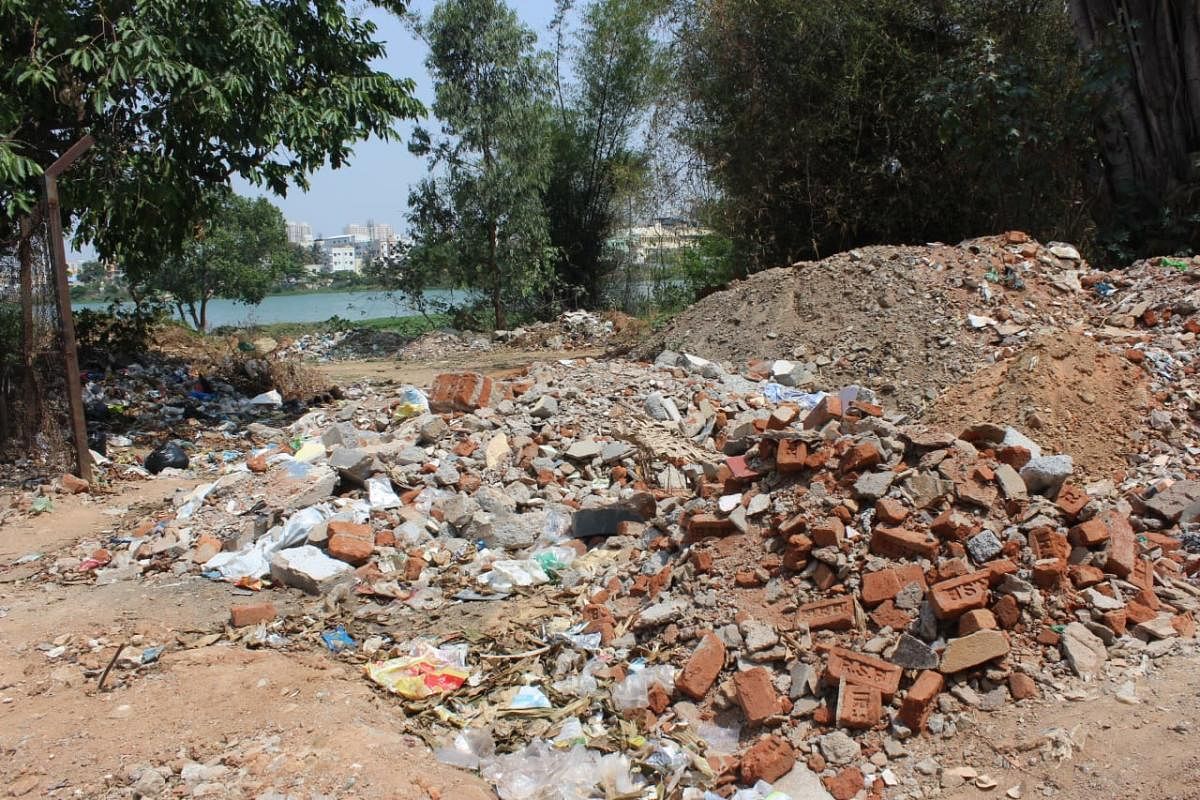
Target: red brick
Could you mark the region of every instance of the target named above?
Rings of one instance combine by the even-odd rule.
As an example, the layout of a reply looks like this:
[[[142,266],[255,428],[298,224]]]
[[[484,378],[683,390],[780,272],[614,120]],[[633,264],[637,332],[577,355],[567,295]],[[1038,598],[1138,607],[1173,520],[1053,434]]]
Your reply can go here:
[[[839,469],[840,473],[858,472],[869,469],[881,462],[881,455],[877,447],[871,441],[865,441],[857,444],[842,456],[839,463]]]
[[[1157,613],[1154,609],[1147,605],[1135,600],[1129,600],[1125,608],[1127,623],[1134,625],[1149,621],[1157,617]]]
[[[1036,641],[1041,645],[1053,647],[1058,647],[1061,641],[1061,635],[1050,628],[1043,628],[1037,633]]]
[[[737,531],[731,520],[710,514],[699,514],[691,517],[687,526],[688,541],[695,541],[710,536],[724,536]]]
[[[934,701],[944,686],[944,677],[939,673],[931,669],[922,672],[908,690],[901,704],[899,715],[902,722],[915,733],[922,732],[932,710]]]
[[[421,574],[428,564],[421,553],[418,551],[415,553],[410,553],[405,565],[405,570],[403,580],[409,582],[414,582],[420,579]]]
[[[797,609],[795,622],[798,627],[806,625],[811,630],[849,630],[855,626],[855,608],[853,598],[849,596],[843,596],[818,601],[802,605]]]
[[[886,497],[879,500],[875,506],[875,514],[877,519],[882,523],[889,525],[897,525],[903,522],[909,516],[909,510],[899,501],[895,499]]]
[[[943,539],[963,541],[975,531],[976,525],[974,519],[969,515],[949,507],[930,523],[930,532]]]
[[[430,409],[435,413],[446,413],[455,411],[468,412],[490,405],[493,387],[493,379],[476,373],[445,373],[435,377],[430,394]]]
[[[815,547],[840,547],[844,541],[845,525],[839,518],[830,516],[810,526],[810,534]]]
[[[741,760],[740,771],[742,782],[747,785],[752,785],[760,780],[773,783],[791,771],[795,762],[795,753],[791,745],[787,740],[775,735],[769,735],[760,739],[746,751]]]
[[[1030,532],[1029,540],[1035,559],[1053,558],[1066,560],[1069,556],[1071,548],[1067,538],[1048,527],[1040,527]]]
[[[1012,672],[1009,677],[1009,687],[1012,697],[1016,700],[1020,700],[1036,698],[1040,693],[1035,681],[1028,674],[1017,672]]]
[[[1137,549],[1134,533],[1127,517],[1114,510],[1109,510],[1100,515],[1109,531],[1109,542],[1104,570],[1124,578],[1129,576],[1134,571]]]
[[[1138,535],[1145,538],[1151,548],[1157,547],[1168,553],[1180,549],[1181,543],[1179,539],[1175,537],[1155,531],[1143,531]]]
[[[1000,449],[997,453],[997,459],[1001,462],[1007,464],[1018,471],[1032,459],[1032,452],[1027,448],[1019,446],[1007,446]]]
[[[912,621],[912,614],[897,608],[892,600],[887,600],[870,613],[870,620],[879,628],[887,627],[896,630],[905,630]]]
[[[892,568],[863,574],[862,579],[861,599],[865,606],[873,607],[886,600],[894,598],[903,587],[900,578],[899,570]]]
[[[1053,589],[1059,586],[1065,576],[1068,564],[1064,559],[1040,559],[1034,562],[1032,570],[1034,582],[1038,587],[1045,589]]]
[[[1015,574],[1018,570],[1017,564],[1008,558],[993,560],[984,565],[983,569],[989,573],[989,584],[994,586],[1001,582],[1006,574]]]
[[[968,611],[959,618],[959,636],[964,636],[979,630],[990,629],[997,629],[998,623],[992,611],[985,608],[981,608]]]
[[[879,722],[882,715],[882,696],[879,688],[856,685],[843,678],[839,683],[836,720],[839,726],[855,729],[869,729]]]
[[[864,774],[856,767],[846,767],[835,775],[822,777],[822,781],[831,796],[836,800],[851,800],[864,788]]]
[[[783,440],[778,443],[776,458],[776,469],[781,473],[793,473],[802,471],[806,466],[806,462],[809,455],[807,445],[802,440]]]
[[[902,671],[901,667],[886,661],[840,647],[833,647],[828,654],[824,676],[825,681],[831,685],[838,685],[844,679],[854,684],[878,689],[885,700],[890,699],[898,689]]]
[[[783,554],[782,566],[788,569],[796,571],[802,570],[806,566],[810,554],[813,548],[813,542],[806,536],[802,534],[789,536]]]
[[[1127,626],[1127,613],[1126,609],[1117,609],[1103,613],[1103,618],[1104,624],[1110,628],[1116,635],[1121,636],[1125,634]]]
[[[890,558],[920,557],[932,560],[937,556],[938,542],[927,538],[923,534],[903,529],[879,526],[875,528],[872,534],[870,545],[871,553]]]
[[[330,536],[328,543],[329,556],[354,565],[360,565],[369,560],[374,550],[373,540],[350,534],[341,533]]]
[[[73,474],[69,473],[65,473],[60,477],[60,482],[64,491],[70,494],[76,494],[87,493],[90,489],[90,485],[88,481],[84,480]]]
[[[1012,595],[1003,595],[992,607],[992,612],[1001,628],[1006,629],[1011,629],[1019,623],[1021,614],[1020,609],[1015,599]]]
[[[249,626],[272,620],[277,617],[277,609],[273,603],[265,601],[251,604],[234,605],[230,607],[231,626],[237,628]]]
[[[648,689],[648,708],[656,715],[660,715],[664,713],[670,704],[670,696],[660,684],[655,683]]]
[[[373,540],[373,531],[370,525],[364,524],[359,524],[342,520],[333,520],[327,523],[328,536],[343,535],[351,536],[366,540]]]
[[[1069,532],[1069,539],[1072,544],[1083,547],[1095,547],[1109,540],[1110,534],[1109,529],[1102,516],[1090,519],[1071,528]]]
[[[1079,487],[1068,481],[1063,484],[1059,490],[1055,502],[1059,509],[1067,516],[1071,518],[1077,517],[1089,501],[1088,495]]]
[[[819,590],[826,591],[832,588],[837,582],[837,575],[826,563],[817,563],[810,576],[811,580]]]
[[[1068,573],[1072,583],[1077,588],[1084,588],[1096,585],[1105,579],[1103,571],[1096,567],[1084,564],[1078,564],[1068,566]]]
[[[709,573],[713,570],[714,560],[712,553],[701,551],[693,551],[691,555],[691,560],[696,573],[703,574]]]
[[[735,694],[749,725],[754,726],[759,725],[771,717],[782,712],[779,697],[772,683],[772,674],[762,667],[756,667],[735,673],[733,677]]]
[[[1172,616],[1172,625],[1181,638],[1190,639],[1195,638],[1197,629],[1195,621],[1190,611]]]
[[[827,394],[804,419],[803,424],[804,429],[819,429],[832,420],[842,418],[844,413],[841,401],[837,395]]]
[[[968,610],[983,608],[987,605],[989,593],[989,572],[982,570],[935,584],[931,589],[929,600],[938,619],[956,619]]]
[[[702,700],[724,667],[726,652],[725,644],[712,632],[704,632],[700,642],[681,671],[676,682],[676,687],[680,692],[694,700]]]

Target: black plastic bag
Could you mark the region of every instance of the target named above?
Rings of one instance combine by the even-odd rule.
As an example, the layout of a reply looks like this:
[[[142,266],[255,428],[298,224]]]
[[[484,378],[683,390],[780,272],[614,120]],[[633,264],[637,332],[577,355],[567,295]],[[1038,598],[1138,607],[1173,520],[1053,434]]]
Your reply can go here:
[[[190,464],[189,458],[183,449],[173,442],[168,442],[151,452],[145,459],[144,466],[152,474],[157,474],[167,468],[186,469]]]

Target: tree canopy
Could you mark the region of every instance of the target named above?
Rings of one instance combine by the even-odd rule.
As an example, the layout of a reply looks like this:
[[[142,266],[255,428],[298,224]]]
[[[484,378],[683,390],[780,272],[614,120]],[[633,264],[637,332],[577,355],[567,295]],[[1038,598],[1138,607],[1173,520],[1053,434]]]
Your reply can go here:
[[[307,187],[307,175],[325,165],[342,166],[350,159],[353,144],[371,136],[393,138],[395,121],[416,117],[424,110],[413,95],[414,82],[381,72],[372,63],[385,53],[374,25],[342,2],[283,0],[115,0],[4,0],[0,8],[0,180],[0,242],[16,238],[19,218],[33,209],[41,170],[87,132],[95,136],[98,145],[61,181],[64,210],[80,241],[92,243],[102,258],[116,257],[133,279],[153,274],[165,258],[187,240],[195,221],[204,217],[234,174],[282,196],[290,186]],[[403,0],[374,0],[373,5],[399,14],[406,10]]]

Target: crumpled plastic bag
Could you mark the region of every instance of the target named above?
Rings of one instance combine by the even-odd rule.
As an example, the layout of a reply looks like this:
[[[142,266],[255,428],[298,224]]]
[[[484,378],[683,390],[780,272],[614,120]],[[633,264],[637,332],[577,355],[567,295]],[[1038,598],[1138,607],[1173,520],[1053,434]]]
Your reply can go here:
[[[429,412],[429,403],[427,397],[421,390],[414,387],[405,387],[401,393],[401,401],[395,412],[396,420],[402,420],[421,415]]]
[[[371,680],[392,692],[408,699],[422,699],[430,696],[449,693],[461,687],[470,675],[465,663],[466,645],[436,648],[426,644],[414,646],[410,656],[391,659],[383,662],[368,663],[364,669]]]

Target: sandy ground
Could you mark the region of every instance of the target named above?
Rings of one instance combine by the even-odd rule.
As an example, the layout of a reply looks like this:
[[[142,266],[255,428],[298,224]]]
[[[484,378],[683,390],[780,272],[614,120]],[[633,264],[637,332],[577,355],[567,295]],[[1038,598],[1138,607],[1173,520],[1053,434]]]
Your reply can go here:
[[[505,377],[520,373],[531,362],[603,356],[603,348],[590,348],[565,351],[508,351],[474,353],[445,359],[414,362],[389,359],[374,359],[326,362],[313,365],[334,383],[342,383],[362,379],[383,380],[427,386],[438,374],[449,371],[476,371],[496,377]]]
[[[160,575],[149,580],[108,585],[62,584],[27,578],[14,562],[27,552],[62,553],[77,541],[101,538],[136,525],[182,484],[178,481],[153,480],[125,484],[108,496],[59,498],[53,513],[0,527],[0,797],[122,797],[138,768],[200,761],[224,770],[211,797],[257,797],[270,790],[300,798],[320,797],[437,800],[491,798],[493,793],[474,776],[437,763],[423,743],[400,732],[398,704],[374,691],[354,667],[306,646],[277,650],[205,642],[203,637],[222,630],[239,590],[194,576]],[[1045,698],[978,715],[978,724],[950,740],[909,743],[913,759],[933,754],[942,766],[985,765],[996,789],[949,788],[941,795],[952,800],[1003,796],[1017,786],[1022,798],[1200,800],[1200,675],[1194,643],[1180,656],[1161,660],[1135,682],[1140,705],[1123,705],[1112,696],[1112,686],[1095,686],[1084,699]],[[104,665],[121,642],[135,652],[152,641],[169,645],[158,664],[139,671],[115,670],[102,692],[83,667]],[[330,368],[342,381],[365,375],[420,382],[446,366],[353,361]],[[1071,731],[1079,747],[1062,763],[1040,759],[1034,746],[1053,727]],[[48,657],[46,650],[59,643],[80,644],[102,639],[106,644],[72,664]],[[487,354],[457,367],[493,372],[520,369],[522,355],[507,353],[494,358]],[[270,592],[270,599],[283,606],[299,601],[283,592]],[[548,357],[580,357],[578,351]]]

